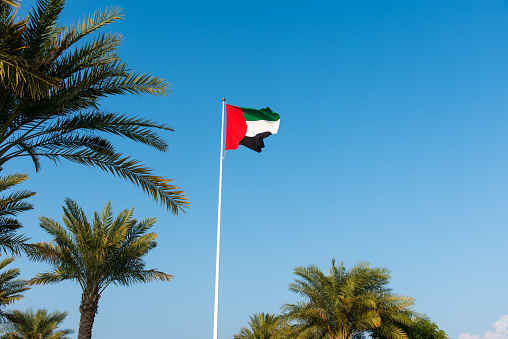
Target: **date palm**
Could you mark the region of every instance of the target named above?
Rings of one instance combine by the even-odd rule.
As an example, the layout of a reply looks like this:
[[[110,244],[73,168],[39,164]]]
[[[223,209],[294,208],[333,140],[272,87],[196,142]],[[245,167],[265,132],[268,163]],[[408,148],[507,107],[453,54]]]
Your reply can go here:
[[[234,335],[233,339],[270,339],[276,338],[277,331],[279,330],[282,324],[280,317],[274,314],[265,313],[261,312],[250,316],[250,320],[248,323],[249,327],[243,327],[238,334]]]
[[[50,313],[44,309],[39,309],[35,312],[31,309],[24,311],[15,310],[11,313],[15,320],[8,322],[3,329],[5,333],[0,337],[0,339],[71,339],[68,335],[74,332],[72,329],[58,329],[57,328],[67,316],[67,312],[61,312],[57,311]]]
[[[36,0],[36,6],[23,19],[16,19],[16,8],[4,1],[0,1],[0,168],[13,158],[29,158],[38,172],[41,167],[41,158],[48,158],[56,163],[65,160],[101,169],[132,182],[175,214],[187,207],[188,202],[182,190],[171,184],[171,180],[153,174],[152,170],[136,160],[117,151],[105,135],[115,135],[139,142],[164,153],[169,147],[158,132],[173,130],[165,124],[157,123],[151,120],[107,111],[101,107],[100,100],[108,96],[128,94],[167,96],[170,85],[164,79],[144,73],[134,72],[118,56],[117,51],[122,42],[122,36],[112,33],[93,34],[99,29],[124,17],[123,12],[118,6],[97,12],[66,27],[59,24],[57,20],[65,4],[65,0]]]
[[[148,232],[155,222],[155,218],[148,218],[138,222],[133,216],[133,210],[123,210],[115,219],[109,202],[101,213],[95,212],[92,223],[89,222],[83,210],[71,199],[66,199],[64,208],[63,221],[65,228],[52,219],[40,217],[40,226],[53,237],[53,242],[34,243],[34,249],[28,251],[28,258],[49,263],[53,268],[51,272],[40,273],[29,282],[33,285],[51,284],[69,280],[77,281],[82,290],[80,309],[81,315],[78,334],[78,339],[91,338],[94,320],[98,307],[99,300],[104,290],[111,284],[127,286],[137,283],[145,283],[158,280],[163,281],[169,281],[173,276],[154,269],[145,269],[145,262],[142,258],[156,246],[156,234]]]
[[[408,324],[411,320],[411,307],[414,303],[412,298],[392,294],[387,286],[390,276],[389,271],[385,268],[371,268],[368,263],[361,263],[347,270],[342,263],[336,266],[333,260],[329,275],[325,275],[317,266],[298,267],[294,270],[298,278],[288,286],[290,290],[302,296],[304,300],[294,304],[284,304],[283,309],[287,321],[293,324],[293,334],[289,337],[301,339],[308,338],[343,339],[361,338],[368,332],[377,329],[394,339],[408,338],[400,324]]]

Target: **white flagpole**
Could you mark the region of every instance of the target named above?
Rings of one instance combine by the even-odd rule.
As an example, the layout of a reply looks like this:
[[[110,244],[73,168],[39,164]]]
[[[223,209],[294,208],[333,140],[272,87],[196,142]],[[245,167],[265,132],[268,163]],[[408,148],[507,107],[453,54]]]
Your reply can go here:
[[[220,237],[221,215],[221,206],[222,184],[222,170],[224,146],[224,124],[225,102],[225,98],[223,98],[222,113],[221,143],[220,160],[219,188],[218,207],[217,239],[216,262],[215,292],[214,313],[214,320],[213,339],[217,339],[218,329],[218,309],[219,287],[219,279],[220,245]]]

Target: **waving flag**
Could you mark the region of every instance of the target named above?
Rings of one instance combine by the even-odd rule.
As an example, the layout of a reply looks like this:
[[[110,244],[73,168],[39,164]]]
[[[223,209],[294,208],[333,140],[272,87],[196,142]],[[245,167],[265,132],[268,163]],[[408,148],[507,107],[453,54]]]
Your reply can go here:
[[[226,134],[226,150],[238,149],[239,143],[259,153],[264,146],[264,138],[277,133],[280,121],[280,116],[268,107],[260,110],[235,106],[226,104],[227,117]]]

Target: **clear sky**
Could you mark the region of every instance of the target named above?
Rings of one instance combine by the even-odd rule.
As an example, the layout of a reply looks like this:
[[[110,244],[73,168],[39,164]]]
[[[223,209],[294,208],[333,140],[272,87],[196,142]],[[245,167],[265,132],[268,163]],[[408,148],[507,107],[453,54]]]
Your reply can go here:
[[[425,313],[454,339],[484,338],[486,331],[494,332],[492,339],[508,339],[502,325],[508,322],[507,264],[508,208],[508,2],[499,0],[279,1],[195,1],[69,0],[60,22],[68,23],[109,4],[122,6],[127,18],[106,28],[126,37],[119,53],[132,68],[163,77],[174,85],[169,98],[125,96],[104,100],[104,109],[151,118],[176,128],[165,136],[172,147],[164,154],[125,140],[116,140],[118,149],[141,160],[185,189],[192,204],[187,213],[172,217],[132,184],[105,173],[68,163],[57,166],[44,160],[41,173],[34,173],[29,160],[10,162],[2,173],[26,172],[31,176],[23,187],[37,191],[34,210],[23,214],[24,232],[36,240],[50,240],[39,228],[37,218],[42,215],[60,220],[65,196],[76,200],[90,215],[111,200],[114,212],[135,206],[136,218],[157,217],[158,246],[147,259],[148,265],[174,275],[173,282],[108,288],[101,298],[94,328],[94,338],[208,338],[212,337],[217,207],[222,96],[231,104],[256,108],[268,107],[282,115],[279,133],[266,139],[266,147],[260,155],[246,148],[228,152],[224,161],[219,338],[232,338],[254,312],[277,312],[283,303],[298,300],[287,289],[295,267],[316,264],[326,271],[333,257],[348,267],[362,260],[391,269],[393,292],[416,298],[415,310]],[[80,290],[72,281],[53,286],[33,287],[14,308],[44,308],[70,312],[64,327],[78,330]],[[13,262],[27,279],[49,267],[21,259]],[[33,1],[24,0],[21,8],[26,10]]]

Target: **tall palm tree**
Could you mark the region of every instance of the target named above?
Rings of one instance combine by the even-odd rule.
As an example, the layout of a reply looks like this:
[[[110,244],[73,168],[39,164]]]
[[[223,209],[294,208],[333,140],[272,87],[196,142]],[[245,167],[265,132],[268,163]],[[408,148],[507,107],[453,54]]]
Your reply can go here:
[[[16,8],[4,1],[0,1],[0,167],[12,159],[22,157],[30,158],[37,172],[41,168],[40,158],[48,158],[56,163],[65,160],[100,169],[131,181],[175,214],[189,205],[182,190],[171,184],[171,180],[155,175],[150,168],[116,150],[111,142],[103,135],[115,135],[127,138],[164,152],[169,148],[158,131],[173,131],[170,127],[150,120],[107,111],[100,106],[100,100],[111,95],[134,94],[147,94],[164,96],[168,94],[170,86],[164,79],[144,73],[132,72],[118,55],[117,50],[122,42],[122,36],[112,33],[91,34],[103,27],[123,18],[123,11],[118,7],[107,8],[66,27],[57,22],[66,0],[36,0],[36,6],[22,19],[16,19]]]
[[[317,266],[298,267],[294,270],[298,278],[288,286],[290,290],[302,296],[304,300],[294,304],[284,304],[283,309],[287,320],[293,324],[293,338],[312,338],[343,339],[362,338],[365,333],[374,329],[379,329],[394,339],[408,338],[400,326],[411,322],[411,307],[414,303],[412,298],[392,294],[390,289],[386,286],[389,282],[390,274],[386,268],[371,268],[368,262],[360,263],[348,270],[341,263],[336,267],[333,259],[329,275],[325,275]]]
[[[4,310],[4,307],[11,304],[16,301],[22,299],[23,297],[22,293],[29,289],[25,280],[17,279],[20,274],[19,269],[15,268],[6,270],[0,273],[0,321],[9,320],[14,320],[15,318],[9,313]],[[0,261],[0,270],[3,270],[8,265],[14,261],[14,258],[6,258]]]
[[[3,329],[6,333],[0,336],[0,339],[71,339],[68,335],[74,332],[72,329],[58,329],[57,328],[67,316],[67,312],[61,312],[57,311],[50,313],[44,309],[39,309],[35,312],[31,309],[24,311],[16,310],[11,313],[15,320],[8,322]]]
[[[26,241],[30,239],[22,235],[18,235],[14,232],[23,226],[21,224],[15,217],[21,212],[33,209],[33,205],[23,200],[35,195],[35,192],[27,190],[21,190],[0,197],[0,251],[8,252],[20,255],[20,250],[27,247]],[[8,189],[16,185],[25,181],[28,177],[26,174],[13,174],[0,177],[0,192]]]
[[[110,284],[127,286],[137,283],[145,283],[158,280],[163,281],[169,281],[173,276],[154,269],[146,270],[143,257],[156,246],[156,233],[146,233],[155,224],[156,218],[148,218],[138,222],[133,216],[133,210],[124,210],[114,219],[110,203],[107,204],[101,214],[94,212],[93,223],[89,222],[83,210],[71,199],[66,199],[64,208],[63,221],[65,228],[52,219],[40,217],[40,226],[53,237],[53,242],[34,243],[34,248],[27,253],[30,259],[48,262],[54,269],[50,272],[40,273],[28,282],[33,285],[50,284],[68,280],[74,280],[79,284],[82,290],[80,309],[81,315],[78,334],[78,339],[91,338],[94,320],[101,294]]]
[[[250,320],[248,323],[249,327],[243,327],[239,333],[234,335],[234,339],[272,339],[276,337],[277,332],[281,327],[282,324],[281,319],[278,315],[266,313],[261,312],[250,316]]]

